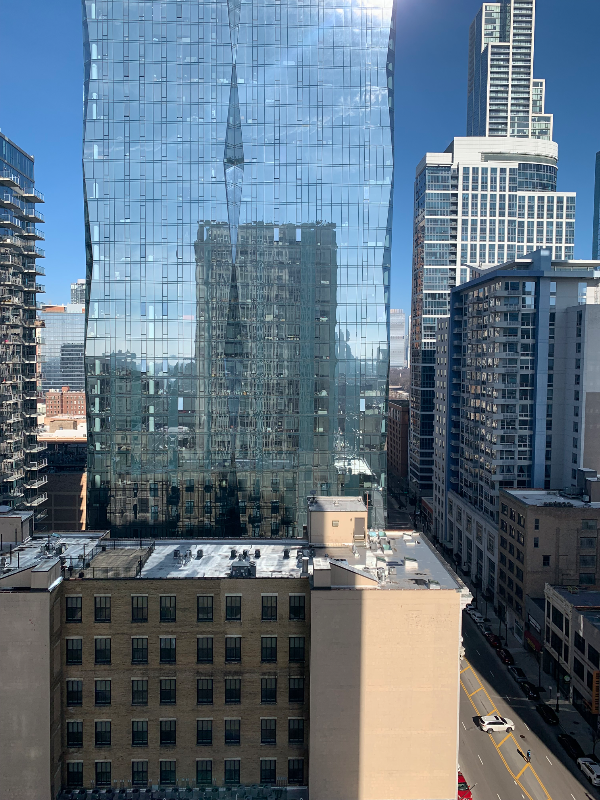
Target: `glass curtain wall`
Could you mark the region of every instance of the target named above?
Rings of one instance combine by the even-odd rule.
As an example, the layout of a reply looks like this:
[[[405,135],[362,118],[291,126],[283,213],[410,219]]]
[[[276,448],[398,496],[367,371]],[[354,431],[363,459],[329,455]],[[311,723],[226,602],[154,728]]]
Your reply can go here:
[[[110,527],[115,535],[190,536],[302,536],[308,494],[368,494],[372,525],[383,525],[385,502],[385,422],[389,349],[389,281],[393,161],[392,146],[394,26],[391,0],[375,8],[351,0],[335,5],[320,1],[121,2],[83,1],[85,45],[84,158],[88,295],[85,358],[89,434],[88,509],[90,527]]]

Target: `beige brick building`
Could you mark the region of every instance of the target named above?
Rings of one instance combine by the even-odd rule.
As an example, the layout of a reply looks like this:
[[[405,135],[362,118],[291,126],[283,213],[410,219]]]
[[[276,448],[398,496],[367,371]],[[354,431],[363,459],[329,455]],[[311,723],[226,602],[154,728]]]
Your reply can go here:
[[[23,543],[0,573],[0,638],[11,637],[12,646],[0,652],[0,703],[5,721],[0,731],[0,799],[53,800],[62,789],[123,788],[128,798],[136,788],[179,786],[189,798],[205,797],[206,786],[230,787],[259,785],[258,797],[270,797],[275,786],[288,797],[325,800],[455,799],[456,789],[459,654],[461,609],[470,598],[463,586],[447,572],[427,545],[413,536],[354,538],[350,522],[333,527],[329,519],[319,532],[320,546],[296,541],[111,541],[103,533],[57,534]],[[350,542],[340,541],[339,529],[350,531]],[[356,509],[341,509],[338,514],[356,514]]]

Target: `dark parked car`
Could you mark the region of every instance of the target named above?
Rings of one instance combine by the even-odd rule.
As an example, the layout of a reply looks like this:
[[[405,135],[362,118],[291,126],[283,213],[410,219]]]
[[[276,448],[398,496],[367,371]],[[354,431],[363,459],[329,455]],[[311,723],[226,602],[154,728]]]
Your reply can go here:
[[[527,698],[534,701],[539,703],[541,699],[540,694],[538,689],[535,685],[528,681],[522,681],[518,683]]]
[[[505,665],[510,666],[514,665],[514,659],[512,655],[507,649],[500,648],[495,651],[500,659]]]
[[[497,649],[502,647],[502,641],[500,637],[490,632],[491,633],[485,633],[484,635],[486,639],[492,648]]]
[[[548,705],[544,703],[539,703],[541,704],[536,705],[536,710],[542,717],[547,724],[552,725],[559,725],[559,717],[552,708]]]
[[[584,756],[584,751],[576,740],[568,734],[560,733],[557,738],[559,742],[567,754],[574,760]]]

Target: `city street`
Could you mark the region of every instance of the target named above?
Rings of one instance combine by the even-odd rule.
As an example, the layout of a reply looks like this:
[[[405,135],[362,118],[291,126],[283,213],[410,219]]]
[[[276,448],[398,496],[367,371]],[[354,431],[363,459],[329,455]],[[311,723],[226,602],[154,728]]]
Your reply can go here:
[[[525,698],[518,686],[470,618],[463,614],[463,633],[466,656],[461,665],[460,733],[459,742],[459,765],[472,789],[474,800],[562,800],[599,800],[600,792],[589,784],[573,760],[568,757],[556,739],[560,732],[571,733],[571,725],[564,731],[562,725],[549,727],[535,710],[535,704]],[[484,734],[475,723],[474,718],[480,715],[496,713],[507,717],[515,723],[515,730],[511,733]],[[531,764],[526,763],[525,752],[531,749]]]

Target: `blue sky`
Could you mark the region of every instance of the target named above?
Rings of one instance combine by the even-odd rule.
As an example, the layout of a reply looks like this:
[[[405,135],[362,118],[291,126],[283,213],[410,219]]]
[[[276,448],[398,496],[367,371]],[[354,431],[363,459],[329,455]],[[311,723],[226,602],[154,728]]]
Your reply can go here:
[[[0,0],[0,48],[4,66],[0,94],[0,127],[4,133],[36,158],[36,184],[45,195],[46,302],[68,302],[70,281],[85,276],[81,166],[82,53],[81,9],[79,0],[20,0]],[[410,305],[410,273],[412,242],[412,199],[415,168],[425,151],[443,151],[454,135],[464,135],[466,110],[466,67],[469,24],[482,3],[477,0],[398,0],[398,32],[396,74],[396,166],[393,245],[392,306],[408,309]],[[578,192],[575,257],[588,259],[591,255],[594,164],[595,154],[600,148],[600,116],[597,39],[600,28],[600,2],[589,0],[567,3],[562,0],[537,0],[535,75],[547,81],[547,111],[555,115],[555,138],[559,145],[559,189]]]

